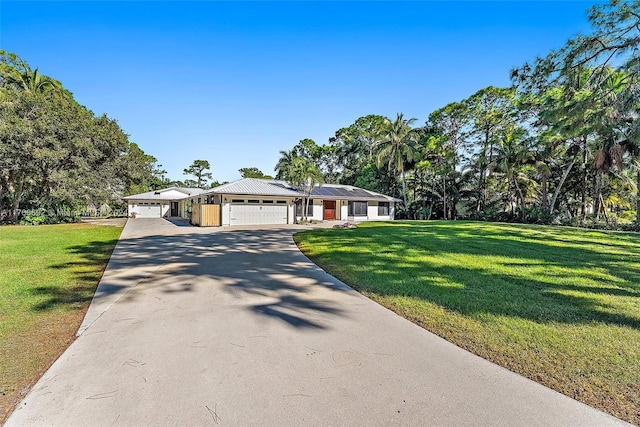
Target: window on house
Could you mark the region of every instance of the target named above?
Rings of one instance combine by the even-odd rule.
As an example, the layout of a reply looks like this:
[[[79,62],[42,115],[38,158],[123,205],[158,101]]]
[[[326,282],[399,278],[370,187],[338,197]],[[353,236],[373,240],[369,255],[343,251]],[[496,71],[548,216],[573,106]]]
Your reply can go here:
[[[348,215],[351,216],[367,216],[367,202],[365,201],[350,201],[348,205]]]
[[[388,202],[379,202],[378,205],[378,216],[387,216],[389,215],[390,207],[390,203]]]
[[[302,200],[298,200],[297,202],[296,200],[296,216],[302,216]],[[313,201],[309,199],[309,203],[307,211],[307,216],[313,216]]]
[[[265,204],[272,204],[275,202],[272,200],[262,200],[262,203]]]
[[[256,199],[250,199],[246,202],[252,204],[256,204],[260,203],[260,201]]]
[[[244,203],[244,199],[232,199],[232,203]]]
[[[288,203],[284,200],[278,200],[277,199],[276,204],[285,204]]]

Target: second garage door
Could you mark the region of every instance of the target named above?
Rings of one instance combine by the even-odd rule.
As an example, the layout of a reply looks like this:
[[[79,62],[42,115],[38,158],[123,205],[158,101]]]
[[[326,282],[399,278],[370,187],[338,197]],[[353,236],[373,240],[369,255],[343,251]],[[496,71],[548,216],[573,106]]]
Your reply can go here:
[[[251,204],[232,204],[230,207],[230,225],[264,225],[287,224],[287,205]]]
[[[162,213],[162,208],[160,204],[141,204],[136,207],[137,218],[161,218],[162,216],[161,211]]]

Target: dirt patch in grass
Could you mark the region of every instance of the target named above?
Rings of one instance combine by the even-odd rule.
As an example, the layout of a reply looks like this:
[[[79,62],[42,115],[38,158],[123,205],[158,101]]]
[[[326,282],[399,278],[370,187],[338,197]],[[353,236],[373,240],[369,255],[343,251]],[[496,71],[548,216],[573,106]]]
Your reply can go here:
[[[83,310],[70,313],[59,314],[43,317],[34,322],[24,333],[14,337],[8,344],[0,349],[0,359],[7,361],[4,366],[0,382],[4,388],[0,396],[0,425],[4,422],[18,403],[22,400],[31,388],[75,339],[76,332],[83,319],[89,305]]]
[[[98,225],[114,226],[119,227],[124,227],[127,221],[127,218],[82,218],[82,222],[89,224]]]

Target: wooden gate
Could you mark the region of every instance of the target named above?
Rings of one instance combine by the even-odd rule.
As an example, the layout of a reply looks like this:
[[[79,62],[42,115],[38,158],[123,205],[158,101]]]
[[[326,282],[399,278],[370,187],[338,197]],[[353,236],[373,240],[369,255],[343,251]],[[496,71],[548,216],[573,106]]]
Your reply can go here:
[[[191,222],[193,225],[204,226],[221,226],[221,214],[220,205],[214,204],[193,204],[192,207]]]

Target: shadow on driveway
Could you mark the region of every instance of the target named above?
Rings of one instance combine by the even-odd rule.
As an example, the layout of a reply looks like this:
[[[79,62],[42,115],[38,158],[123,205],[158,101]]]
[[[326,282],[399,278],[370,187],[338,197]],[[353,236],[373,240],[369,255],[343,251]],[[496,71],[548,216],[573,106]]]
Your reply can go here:
[[[239,298],[244,296],[263,297],[267,302],[252,305],[248,308],[256,315],[278,319],[295,328],[311,328],[324,329],[323,325],[314,319],[318,312],[341,316],[341,310],[332,303],[310,298],[311,290],[317,286],[337,292],[351,291],[348,287],[336,283],[323,271],[300,254],[292,239],[293,228],[275,228],[263,230],[244,230],[222,231],[215,229],[201,229],[193,227],[173,235],[155,234],[140,236],[129,236],[124,232],[110,261],[109,267],[96,292],[90,310],[101,308],[99,313],[94,313],[94,318],[85,320],[80,333],[116,299],[122,303],[135,303],[141,297],[140,293],[153,288],[155,292],[170,294],[194,292],[199,287],[206,286],[204,278],[209,278],[224,284],[224,291]],[[93,262],[94,252],[90,250],[93,243],[69,249],[86,257],[87,264]],[[62,295],[49,295],[51,301],[59,300]]]

